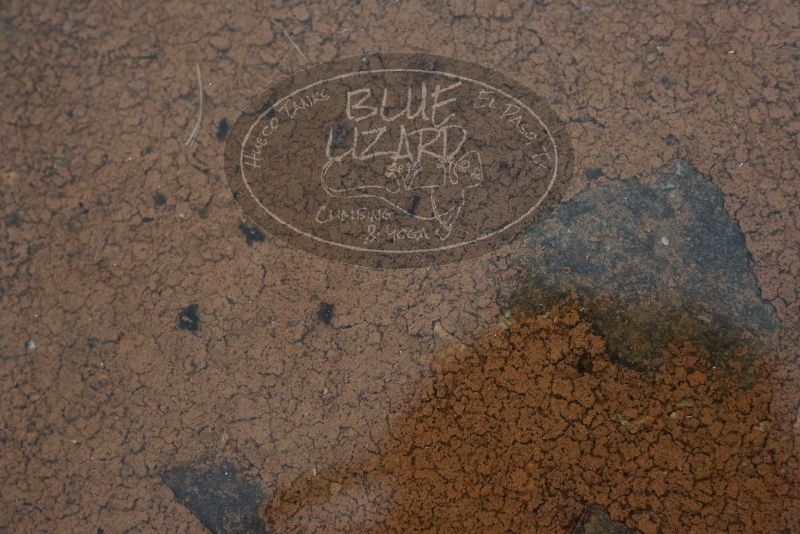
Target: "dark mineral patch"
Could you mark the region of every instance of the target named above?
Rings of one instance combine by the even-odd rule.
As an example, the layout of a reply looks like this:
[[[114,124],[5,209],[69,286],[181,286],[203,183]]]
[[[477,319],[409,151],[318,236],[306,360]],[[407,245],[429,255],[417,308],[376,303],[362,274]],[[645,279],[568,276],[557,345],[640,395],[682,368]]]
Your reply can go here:
[[[271,101],[267,101],[260,106],[258,110],[258,115],[265,114],[266,118],[271,118],[275,116],[276,112]]]
[[[332,304],[323,302],[320,306],[317,312],[317,316],[320,321],[327,325],[330,325],[334,312],[334,305]]]
[[[588,169],[584,171],[584,174],[586,178],[590,180],[594,180],[599,178],[604,175],[602,169],[598,168],[591,168],[593,169]]]
[[[228,120],[224,118],[219,121],[218,128],[216,135],[216,138],[221,141],[227,137],[229,130],[229,125]]]
[[[262,242],[265,240],[265,236],[263,232],[257,228],[247,226],[241,223],[238,228],[241,232],[245,238],[246,244],[249,246],[256,242]]]
[[[421,198],[420,196],[416,195],[412,196],[412,201],[411,205],[407,211],[408,211],[408,213],[413,215],[416,214]]]
[[[623,524],[613,521],[607,511],[598,506],[592,505],[586,507],[579,518],[573,534],[632,534],[635,532]]]
[[[346,140],[353,134],[353,126],[347,122],[343,124],[337,124],[332,128],[330,130],[330,144],[332,148],[342,148],[346,146]]]
[[[430,58],[421,57],[415,62],[414,67],[421,70],[433,71],[438,69],[437,60]]]
[[[202,524],[214,534],[265,534],[265,530],[258,516],[258,508],[262,498],[262,493],[258,485],[241,475],[235,467],[229,463],[225,463],[199,468],[188,466],[176,467],[161,473],[161,479],[173,492],[177,500],[197,517]]]
[[[578,296],[595,328],[604,336],[611,356],[621,363],[640,370],[652,370],[660,365],[667,342],[687,340],[707,349],[715,363],[726,363],[737,357],[744,364],[740,349],[776,327],[775,310],[761,297],[743,235],[735,220],[725,211],[723,196],[719,189],[687,163],[678,160],[667,166],[654,181],[646,183],[636,178],[597,183],[554,209],[551,215],[533,224],[525,235],[525,258],[520,262],[526,278],[512,299],[516,305],[534,309],[569,296]]]
[[[20,222],[20,218],[18,214],[17,213],[13,213],[10,215],[4,218],[5,226],[10,227],[18,226]]]
[[[191,304],[180,312],[178,322],[179,328],[190,331],[196,331],[199,326],[198,304]]]

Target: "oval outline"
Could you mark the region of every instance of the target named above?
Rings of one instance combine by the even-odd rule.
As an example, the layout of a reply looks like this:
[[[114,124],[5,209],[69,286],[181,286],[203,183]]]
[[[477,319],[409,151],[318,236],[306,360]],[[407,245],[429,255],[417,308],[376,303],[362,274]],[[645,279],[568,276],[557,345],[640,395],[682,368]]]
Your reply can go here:
[[[378,254],[395,254],[399,255],[408,254],[430,254],[463,247],[504,233],[530,216],[549,195],[558,176],[558,147],[551,131],[538,114],[522,101],[500,89],[486,83],[461,75],[449,73],[443,71],[405,68],[395,68],[393,69],[371,69],[367,71],[353,71],[320,80],[297,89],[273,103],[254,120],[243,139],[239,156],[239,165],[241,178],[251,198],[271,217],[279,223],[298,234],[324,244],[335,246],[355,252]],[[475,84],[495,91],[518,104],[534,117],[544,129],[554,150],[555,162],[551,179],[544,193],[535,204],[521,216],[497,230],[474,239],[435,248],[403,250],[391,250],[371,249],[328,240],[302,230],[284,221],[269,210],[253,192],[244,173],[243,155],[245,146],[255,126],[271,111],[280,103],[298,93],[305,90],[327,82],[359,75],[377,73],[382,72],[413,72],[429,74],[435,74],[471,82]]]

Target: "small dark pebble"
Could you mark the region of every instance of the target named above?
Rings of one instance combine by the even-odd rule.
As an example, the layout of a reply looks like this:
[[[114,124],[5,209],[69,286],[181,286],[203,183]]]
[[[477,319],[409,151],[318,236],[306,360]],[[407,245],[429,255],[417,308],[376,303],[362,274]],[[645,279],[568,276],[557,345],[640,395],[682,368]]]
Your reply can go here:
[[[198,304],[191,304],[180,312],[179,319],[179,328],[190,331],[195,331],[199,328]]]
[[[317,312],[317,316],[319,320],[329,326],[334,314],[334,306],[333,304],[322,302]]]
[[[247,246],[251,246],[255,242],[261,242],[265,241],[265,235],[257,228],[247,226],[241,223],[238,228],[242,233],[245,238]]]
[[[153,195],[153,201],[156,206],[162,206],[166,204],[167,200],[165,196],[159,192],[158,192]]]
[[[601,168],[591,168],[593,169],[589,169],[585,170],[584,174],[587,179],[593,180],[598,178],[604,175],[604,174]]]
[[[670,134],[664,140],[667,145],[671,146],[676,144],[679,142],[677,138],[674,135]]]
[[[219,123],[217,132],[216,136],[219,141],[224,140],[227,136],[229,129],[229,124],[227,119],[223,118]]]

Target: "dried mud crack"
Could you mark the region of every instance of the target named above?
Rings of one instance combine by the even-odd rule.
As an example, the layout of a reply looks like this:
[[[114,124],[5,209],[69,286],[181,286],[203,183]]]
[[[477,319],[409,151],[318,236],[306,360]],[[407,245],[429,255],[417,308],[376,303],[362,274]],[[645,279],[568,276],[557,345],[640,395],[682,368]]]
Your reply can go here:
[[[416,1],[207,3],[169,0],[120,6],[110,2],[4,2],[0,7],[0,142],[0,531],[113,534],[264,530],[268,532],[565,532],[624,529],[652,532],[799,532],[800,385],[800,106],[797,1],[691,2]],[[247,216],[226,185],[223,149],[236,133],[235,118],[267,88],[316,64],[375,52],[436,54],[490,67],[539,95],[563,122],[573,150],[572,169],[560,205],[542,212],[526,237],[460,263],[391,271],[326,260],[290,247]],[[428,210],[425,195],[413,195],[400,204],[412,216]],[[332,142],[344,146],[353,127],[346,120]],[[513,161],[505,156],[490,171],[509,172]],[[202,76],[202,118],[199,112],[198,65]]]
[[[714,367],[707,354],[690,344],[668,346],[669,359],[650,377],[610,362],[603,339],[593,334],[574,304],[560,304],[543,315],[519,317],[504,328],[498,326],[468,346],[451,347],[436,354],[429,375],[411,390],[406,404],[387,418],[385,429],[370,432],[371,447],[350,460],[318,469],[312,475],[301,477],[266,503],[266,523],[277,532],[480,532],[525,532],[564,531],[579,522],[585,526],[575,532],[630,532],[620,525],[644,532],[783,530],[794,524],[800,508],[784,504],[797,496],[799,467],[792,437],[794,410],[784,395],[797,384],[786,377],[792,371],[759,359],[757,367],[772,368],[746,390]],[[590,524],[607,521],[581,514],[587,506],[607,511],[619,527],[593,530]]]

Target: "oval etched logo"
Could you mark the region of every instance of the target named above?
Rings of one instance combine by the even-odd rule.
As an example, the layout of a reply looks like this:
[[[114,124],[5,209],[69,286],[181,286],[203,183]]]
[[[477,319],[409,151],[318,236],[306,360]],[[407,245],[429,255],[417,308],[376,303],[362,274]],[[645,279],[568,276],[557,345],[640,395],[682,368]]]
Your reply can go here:
[[[546,103],[523,86],[488,68],[450,58],[420,54],[377,54],[337,60],[301,71],[262,94],[236,121],[225,148],[225,171],[232,191],[247,213],[263,228],[297,246],[333,259],[380,267],[409,267],[456,261],[484,253],[511,239],[527,226],[533,216],[558,199],[567,175],[572,151],[566,131]]]

